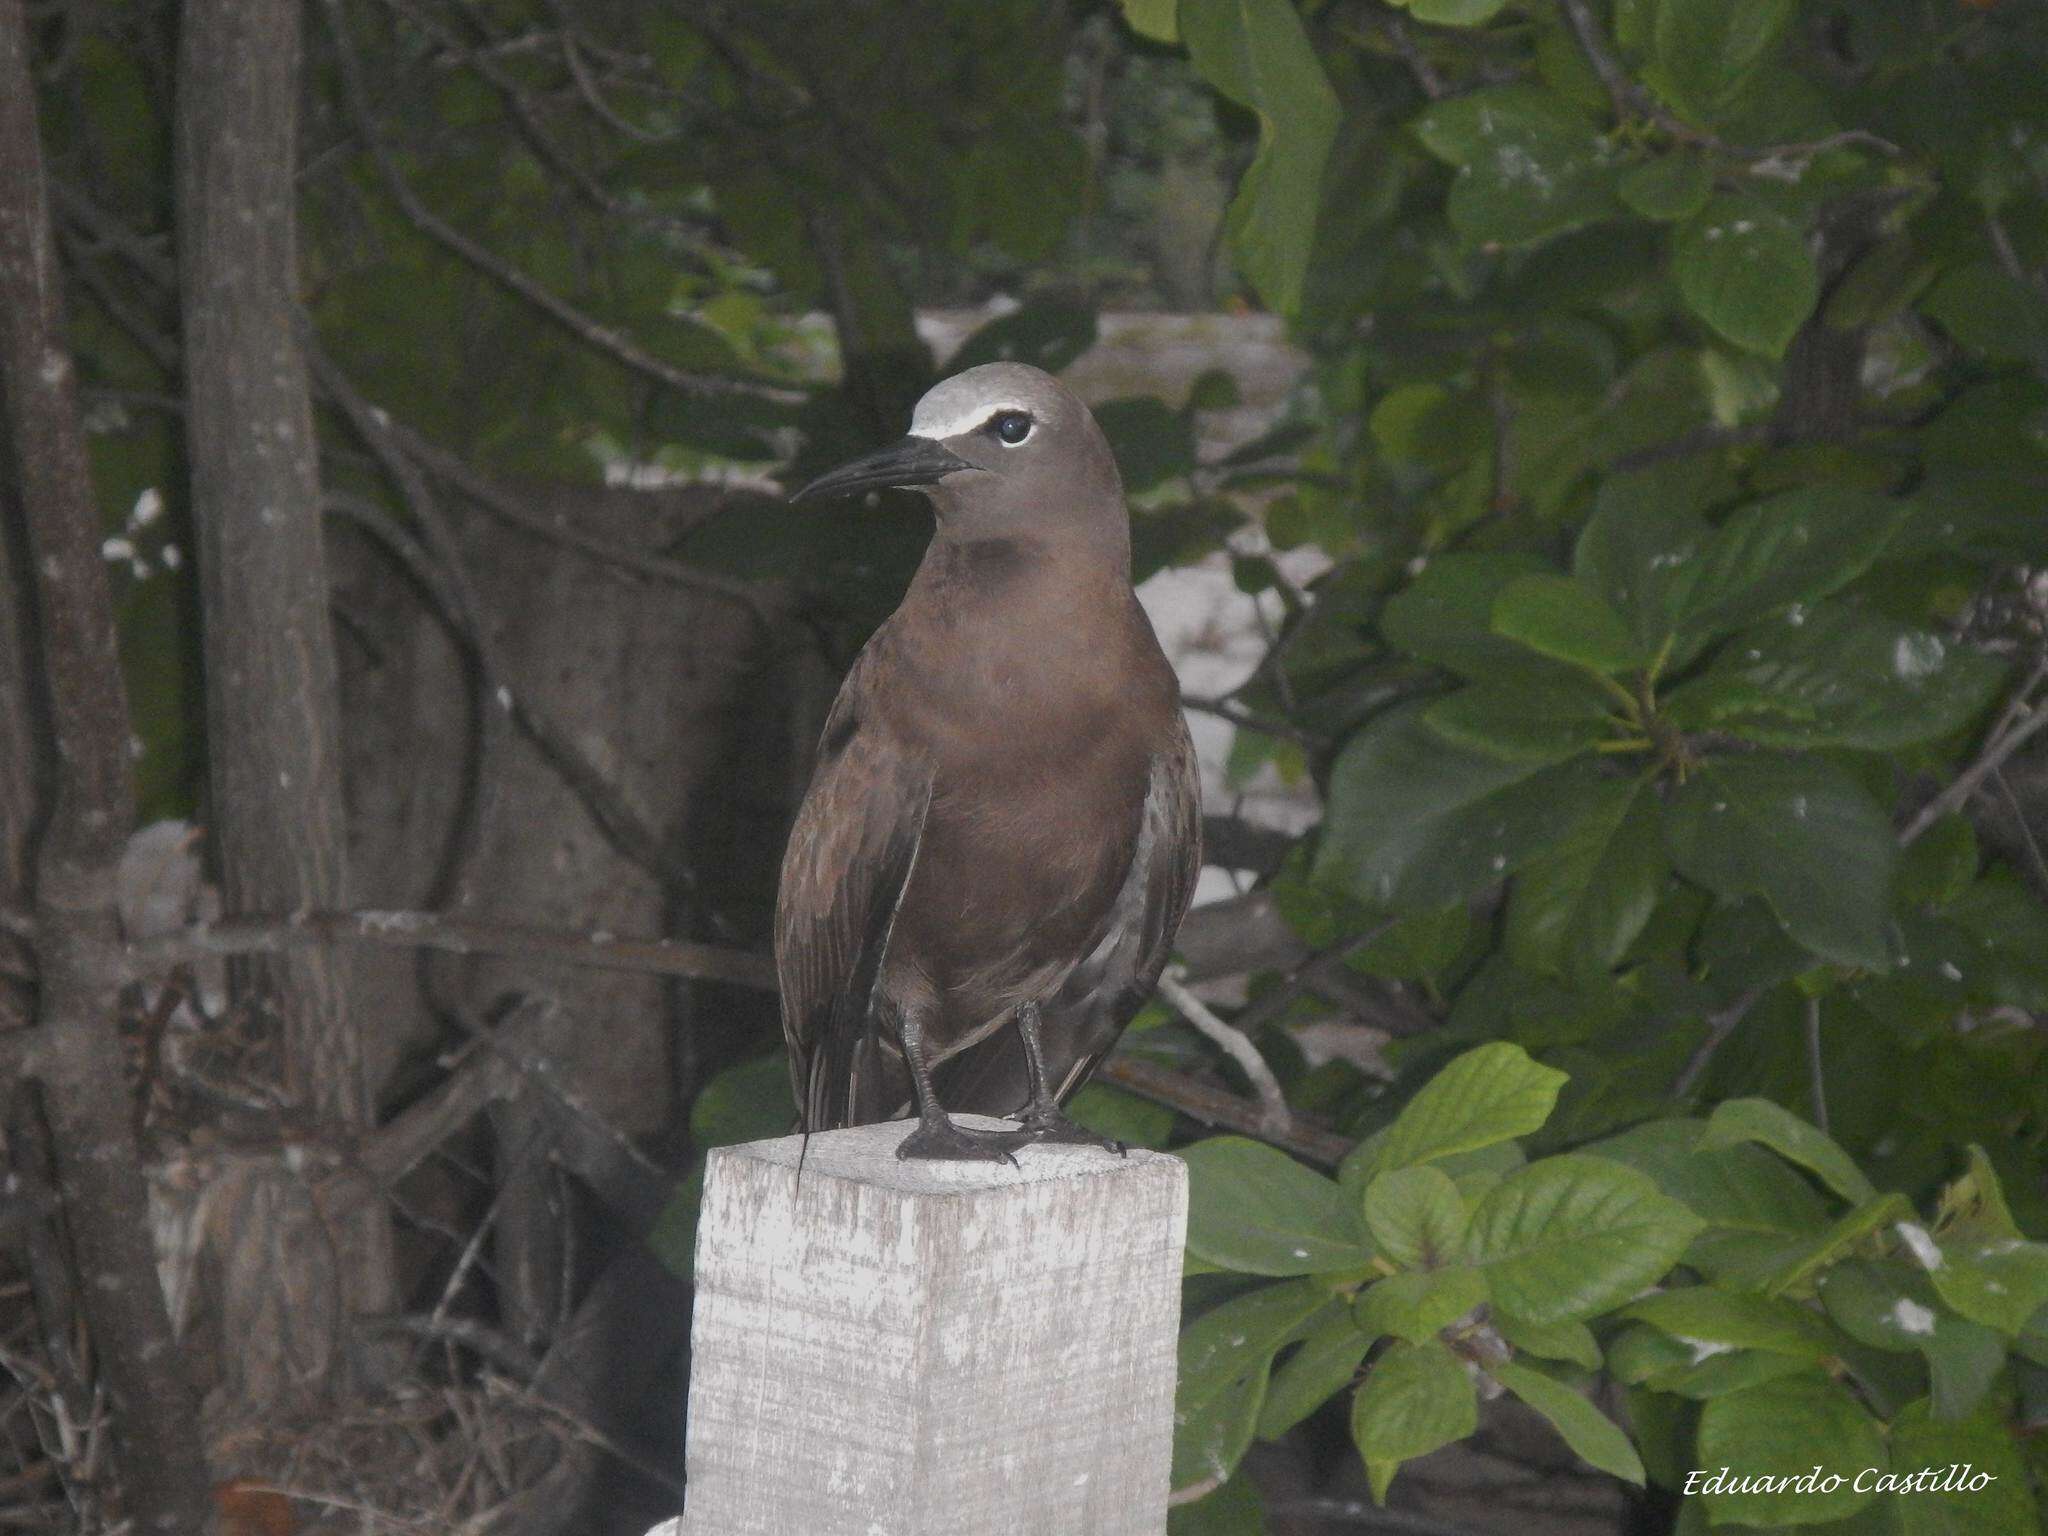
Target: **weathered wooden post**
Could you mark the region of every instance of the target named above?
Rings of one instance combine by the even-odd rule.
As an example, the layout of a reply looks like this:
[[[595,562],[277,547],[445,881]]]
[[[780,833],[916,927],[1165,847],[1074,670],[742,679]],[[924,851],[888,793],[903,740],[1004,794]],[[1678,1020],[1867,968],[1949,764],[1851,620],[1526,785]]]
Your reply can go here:
[[[1164,1154],[1039,1145],[1022,1150],[1018,1165],[904,1162],[893,1154],[912,1126],[901,1122],[813,1135],[754,1143],[711,1153],[698,1236],[684,1536],[1161,1536],[1165,1530],[1186,1193],[1184,1165]]]

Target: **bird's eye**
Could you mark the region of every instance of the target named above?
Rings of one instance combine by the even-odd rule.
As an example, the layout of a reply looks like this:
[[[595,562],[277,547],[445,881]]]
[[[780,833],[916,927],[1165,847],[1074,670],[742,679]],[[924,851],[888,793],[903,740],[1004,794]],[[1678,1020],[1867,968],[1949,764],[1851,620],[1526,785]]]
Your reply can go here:
[[[1011,446],[1019,445],[1030,435],[1033,425],[1030,415],[1021,411],[1001,411],[991,418],[990,427],[1001,442]]]

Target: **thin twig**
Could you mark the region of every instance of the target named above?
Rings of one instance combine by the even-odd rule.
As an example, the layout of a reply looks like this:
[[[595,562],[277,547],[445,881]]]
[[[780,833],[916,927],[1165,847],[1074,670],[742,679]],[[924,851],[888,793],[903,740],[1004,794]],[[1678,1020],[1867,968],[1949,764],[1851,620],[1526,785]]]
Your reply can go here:
[[[1691,1092],[1720,1046],[1741,1022],[1763,993],[1763,988],[1751,988],[1738,995],[1728,1006],[1708,1018],[1708,1033],[1673,1084],[1673,1097],[1682,1098]]]
[[[1979,755],[1958,776],[1913,817],[1899,835],[1899,845],[1907,847],[1943,817],[1962,808],[1990,776],[1998,771],[2028,740],[2048,726],[2048,707],[2036,707],[2028,697],[2045,674],[2039,667],[2013,698]]]
[[[1821,1000],[1816,996],[1807,999],[1804,1023],[1804,1033],[1810,1084],[1810,1094],[1813,1122],[1823,1132],[1829,1131],[1829,1119],[1824,1077],[1820,1027],[1821,1023]]]

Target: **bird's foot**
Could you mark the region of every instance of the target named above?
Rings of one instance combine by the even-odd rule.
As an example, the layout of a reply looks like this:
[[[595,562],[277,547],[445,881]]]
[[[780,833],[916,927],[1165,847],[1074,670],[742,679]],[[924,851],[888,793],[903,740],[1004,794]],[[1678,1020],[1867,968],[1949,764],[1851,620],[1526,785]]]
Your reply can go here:
[[[1018,1120],[1032,1141],[1095,1146],[1126,1157],[1128,1149],[1122,1141],[1093,1131],[1074,1122],[1056,1107],[1049,1105],[1029,1107]]]
[[[990,1131],[960,1126],[949,1117],[942,1114],[924,1121],[896,1148],[899,1159],[959,1161],[1001,1161],[1016,1165],[1014,1149],[1028,1144],[1037,1138],[1027,1131]]]

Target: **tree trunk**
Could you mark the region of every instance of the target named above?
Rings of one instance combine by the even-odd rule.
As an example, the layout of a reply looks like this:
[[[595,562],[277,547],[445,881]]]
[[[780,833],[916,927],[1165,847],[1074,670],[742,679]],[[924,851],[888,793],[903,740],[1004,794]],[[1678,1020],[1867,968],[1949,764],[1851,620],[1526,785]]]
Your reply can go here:
[[[0,0],[0,381],[28,536],[47,714],[55,746],[52,813],[38,852],[35,896],[39,959],[37,1053],[54,1145],[55,1175],[82,1284],[77,1287],[113,1412],[124,1493],[137,1530],[196,1532],[211,1528],[211,1504],[192,1391],[182,1372],[155,1266],[145,1188],[131,1131],[122,1051],[114,1023],[122,972],[114,903],[114,873],[133,815],[128,716],[69,354],[45,190],[23,0]]]
[[[182,11],[176,144],[180,256],[191,470],[204,636],[212,834],[228,914],[344,909],[349,903],[338,692],[320,511],[318,460],[299,323],[295,184],[301,7],[226,0],[192,0]],[[359,1134],[371,1121],[360,1020],[352,1015],[349,957],[319,948],[243,962],[235,968],[235,999],[280,1033],[286,1091],[324,1139]],[[222,1304],[275,1284],[308,1303],[336,1294],[328,1276],[311,1271],[339,1259],[348,1311],[382,1310],[389,1298],[388,1226],[380,1210],[362,1209],[326,1241],[307,1199],[246,1183],[250,1219],[285,1226],[236,1248],[239,1255],[268,1255],[279,1274],[231,1277]],[[237,1337],[238,1315],[224,1315],[248,1407],[261,1410],[320,1396],[337,1386],[338,1338],[324,1351],[282,1336],[273,1311],[255,1307],[246,1321],[255,1335]]]

